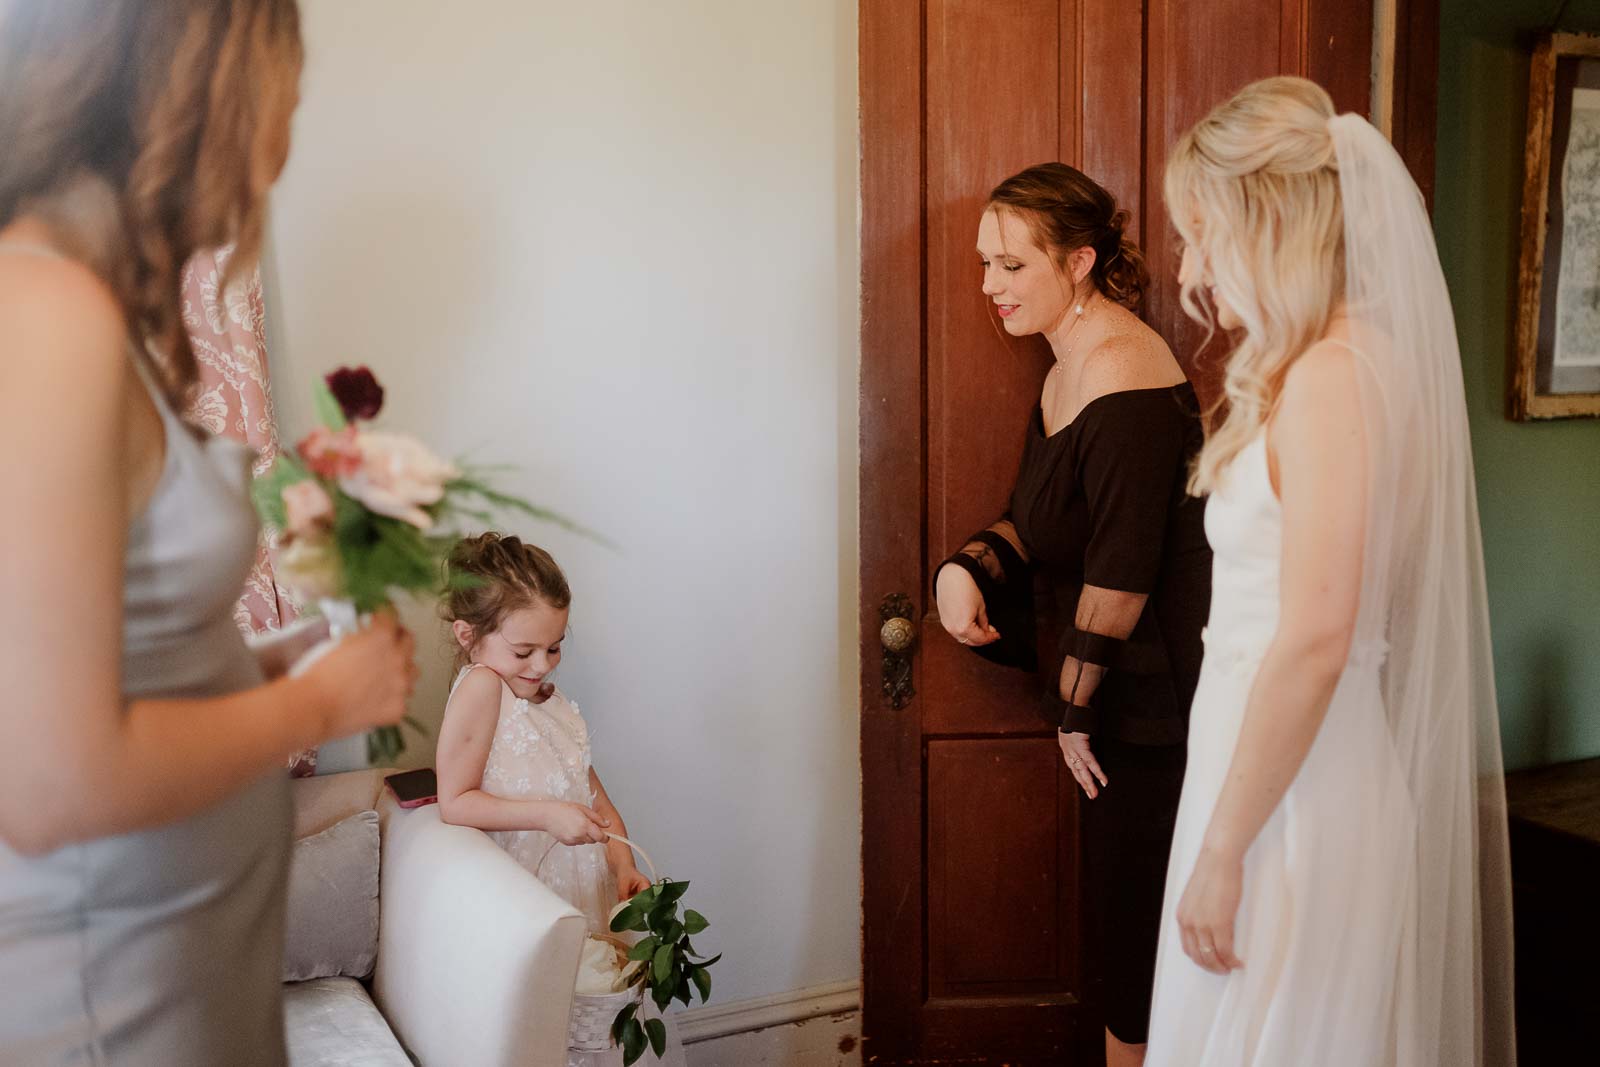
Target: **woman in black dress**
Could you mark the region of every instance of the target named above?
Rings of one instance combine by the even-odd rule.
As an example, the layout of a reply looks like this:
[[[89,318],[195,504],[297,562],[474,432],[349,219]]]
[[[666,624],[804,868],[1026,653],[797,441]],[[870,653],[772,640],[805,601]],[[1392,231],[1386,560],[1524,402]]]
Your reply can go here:
[[[1136,316],[1147,277],[1139,250],[1122,234],[1127,216],[1104,189],[1074,168],[1053,162],[1030,168],[996,187],[982,215],[977,242],[988,295],[1009,335],[1044,334],[1056,358],[1028,424],[1024,454],[1007,513],[938,568],[935,590],[942,624],[956,639],[997,662],[1034,670],[1033,567],[1042,568],[1056,594],[1063,637],[1047,671],[1045,716],[1056,726],[1064,760],[1090,802],[1081,807],[1091,946],[1104,982],[1108,1067],[1142,1063],[1166,866],[1183,774],[1188,711],[1202,658],[1201,628],[1208,612],[1211,559],[1203,528],[1203,502],[1185,494],[1188,469],[1204,438],[1194,393],[1166,343]]]

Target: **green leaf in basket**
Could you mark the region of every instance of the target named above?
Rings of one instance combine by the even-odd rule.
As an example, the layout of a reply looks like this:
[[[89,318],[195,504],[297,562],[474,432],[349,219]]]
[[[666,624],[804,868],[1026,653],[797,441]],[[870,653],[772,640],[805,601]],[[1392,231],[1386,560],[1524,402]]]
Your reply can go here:
[[[661,939],[663,943],[672,944],[677,944],[684,935],[684,928],[683,924],[675,920],[673,920],[666,931],[662,934]]]
[[[633,1018],[638,1006],[637,1002],[628,1002],[618,1013],[611,1027],[611,1037],[616,1044],[621,1045],[624,1026]]]
[[[699,961],[697,966],[704,968],[708,968],[716,963],[722,958],[722,954],[719,953],[718,955],[707,960]]]
[[[701,933],[711,925],[701,914],[689,908],[684,914],[684,922],[685,932],[690,935]]]
[[[682,1002],[686,1006],[690,1004],[692,995],[690,986],[687,981],[679,981],[673,995]]]
[[[674,904],[683,897],[690,884],[688,881],[677,882],[673,881],[663,882],[660,888],[659,900],[663,903],[670,903]]]
[[[631,948],[627,958],[631,961],[641,961],[652,960],[660,942],[653,936],[643,939]]]
[[[672,970],[674,959],[673,947],[669,944],[661,944],[654,955],[652,971],[655,984],[665,983]]]
[[[651,1048],[658,1060],[664,1055],[666,1043],[666,1029],[663,1021],[659,1019],[648,1019],[645,1024]]]
[[[314,387],[314,406],[319,419],[329,430],[338,431],[347,427],[347,421],[340,406],[325,381],[319,378]]]
[[[630,1018],[623,1028],[624,1067],[630,1067],[642,1056],[648,1041],[645,1031],[636,1018]]]
[[[667,986],[657,986],[652,988],[651,993],[652,998],[658,1009],[664,1010],[670,1005],[672,998],[672,992]]]
[[[698,992],[703,1003],[709,1001],[712,983],[711,977],[704,966],[695,966],[690,972],[691,981]]]
[[[643,917],[643,911],[636,897],[635,899],[618,912],[610,921],[610,929],[614,932],[620,933],[635,928],[635,924]]]

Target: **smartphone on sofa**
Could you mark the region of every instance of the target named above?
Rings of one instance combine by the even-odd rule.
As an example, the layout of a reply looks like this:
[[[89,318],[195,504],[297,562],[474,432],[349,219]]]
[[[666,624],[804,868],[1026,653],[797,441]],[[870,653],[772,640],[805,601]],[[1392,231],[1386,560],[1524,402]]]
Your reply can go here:
[[[437,781],[435,772],[431,767],[388,775],[385,780],[388,787],[394,794],[402,808],[414,808],[437,802]]]

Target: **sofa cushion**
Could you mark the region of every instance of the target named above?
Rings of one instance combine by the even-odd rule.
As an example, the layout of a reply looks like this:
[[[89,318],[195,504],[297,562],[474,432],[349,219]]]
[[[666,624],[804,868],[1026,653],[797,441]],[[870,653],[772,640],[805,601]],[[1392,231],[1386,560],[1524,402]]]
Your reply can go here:
[[[395,772],[387,767],[292,780],[290,789],[295,811],[293,836],[297,839],[321,832],[355,813],[376,808],[378,799],[384,791],[384,777]]]
[[[347,977],[331,977],[284,985],[285,1021],[289,1067],[411,1067],[411,1062],[361,983]]]
[[[371,809],[351,816],[325,830],[295,842],[290,872],[283,979],[296,981],[340,975],[358,978],[371,974],[376,960],[379,920],[379,816]]]

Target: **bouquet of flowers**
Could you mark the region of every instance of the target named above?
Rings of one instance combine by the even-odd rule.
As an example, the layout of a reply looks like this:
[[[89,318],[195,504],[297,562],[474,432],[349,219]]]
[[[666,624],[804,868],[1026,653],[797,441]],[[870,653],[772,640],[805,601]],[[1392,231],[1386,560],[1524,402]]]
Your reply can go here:
[[[461,520],[490,521],[495,510],[514,510],[575,529],[563,519],[520,498],[496,492],[480,476],[442,459],[413,437],[369,428],[383,404],[384,390],[367,367],[337,369],[318,384],[315,399],[320,425],[299,441],[293,453],[283,452],[253,486],[254,505],[273,539],[275,572],[284,585],[304,603],[315,603],[336,637],[358,628],[360,618],[388,604],[396,591],[437,593],[443,579],[445,559],[458,538]],[[368,759],[374,763],[389,763],[405,749],[399,728],[380,727],[367,736]]]

